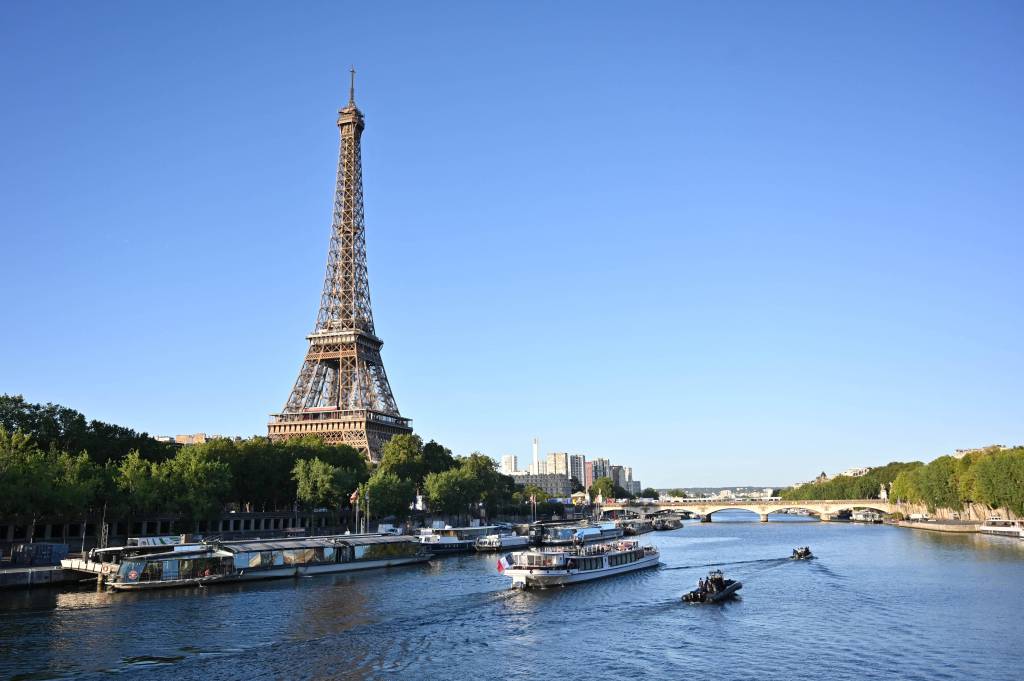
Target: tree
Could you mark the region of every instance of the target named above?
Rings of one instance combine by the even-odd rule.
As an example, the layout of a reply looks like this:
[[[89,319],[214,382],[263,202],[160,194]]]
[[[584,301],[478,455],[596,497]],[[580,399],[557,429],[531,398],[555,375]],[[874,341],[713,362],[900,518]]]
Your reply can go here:
[[[413,481],[415,485],[420,483],[427,473],[423,450],[423,444],[421,438],[414,434],[402,434],[393,437],[386,442],[382,450],[381,459],[376,470],[395,474],[398,478]]]
[[[144,459],[137,451],[131,451],[117,466],[115,479],[116,487],[120,494],[129,513],[138,516],[158,511],[168,502],[169,493],[164,480],[160,474],[158,464]]]
[[[222,511],[231,491],[231,473],[227,464],[216,459],[211,453],[200,447],[187,446],[178,451],[175,457],[160,464],[160,473],[172,493],[168,506],[190,520],[208,519]]]
[[[339,491],[335,483],[336,467],[318,458],[311,459],[301,459],[295,462],[292,472],[292,479],[296,482],[297,500],[305,509],[310,510],[320,507],[336,508],[340,504]]]
[[[570,477],[570,490],[573,494],[584,491],[584,486],[574,477]]]
[[[660,497],[659,492],[653,488],[648,487],[643,489],[640,495],[643,498],[658,500]]]
[[[460,514],[467,510],[469,505],[474,499],[474,495],[476,491],[476,482],[471,472],[462,466],[437,473],[429,473],[423,483],[432,509],[451,514]]]
[[[596,498],[599,494],[603,499],[614,498],[614,483],[610,477],[601,477],[594,481],[589,491],[591,497]]]
[[[432,440],[423,446],[422,450],[425,469],[424,475],[431,473],[436,473],[451,469],[457,465],[456,460],[451,451],[436,442],[436,441]]]
[[[26,434],[18,432],[10,433],[0,424],[0,515],[26,518],[30,524],[28,539],[32,543],[37,521],[60,502],[55,488],[52,461]]]
[[[399,478],[395,472],[377,470],[361,488],[360,499],[370,504],[370,510],[376,517],[394,516],[400,520],[405,518],[409,515],[411,506],[415,498],[416,490],[412,480]]]
[[[676,488],[669,490],[666,494],[670,497],[679,498],[683,498],[687,497],[686,491],[680,488]]]

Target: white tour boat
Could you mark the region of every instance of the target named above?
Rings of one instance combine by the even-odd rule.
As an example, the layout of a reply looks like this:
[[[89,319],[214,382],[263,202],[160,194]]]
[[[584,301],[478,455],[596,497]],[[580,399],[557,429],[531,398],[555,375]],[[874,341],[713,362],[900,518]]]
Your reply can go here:
[[[993,535],[1017,538],[1024,538],[1024,521],[1004,519],[996,516],[992,516],[979,526],[978,531],[982,533]]]
[[[522,548],[528,547],[531,539],[527,536],[517,535],[513,533],[502,533],[498,534],[491,534],[477,538],[474,545],[475,550],[479,552],[507,550],[509,549]]]
[[[522,588],[535,586],[544,587],[568,584],[602,578],[656,566],[661,556],[655,546],[641,546],[637,541],[618,541],[610,544],[593,544],[570,549],[534,549],[504,555],[498,562],[498,571],[512,579],[512,586]]]

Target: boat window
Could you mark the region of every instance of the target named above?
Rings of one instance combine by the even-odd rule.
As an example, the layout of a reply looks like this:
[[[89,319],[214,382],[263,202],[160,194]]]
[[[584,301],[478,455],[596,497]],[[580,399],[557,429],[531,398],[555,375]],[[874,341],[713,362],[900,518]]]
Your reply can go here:
[[[324,547],[322,550],[318,548],[318,551],[322,551],[322,555],[317,557],[322,562],[331,563],[335,562],[337,552],[335,547]]]
[[[314,557],[314,549],[310,548],[306,549],[288,549],[283,552],[285,565],[302,565],[311,563]]]
[[[162,562],[163,580],[175,580],[179,578],[178,560],[167,560]]]
[[[280,566],[285,565],[284,551],[272,551],[272,565],[276,566]]]
[[[238,569],[247,569],[258,568],[262,566],[262,559],[264,554],[257,552],[243,552],[234,555],[234,566]]]
[[[162,577],[162,562],[151,562],[146,564],[139,581],[160,581]]]

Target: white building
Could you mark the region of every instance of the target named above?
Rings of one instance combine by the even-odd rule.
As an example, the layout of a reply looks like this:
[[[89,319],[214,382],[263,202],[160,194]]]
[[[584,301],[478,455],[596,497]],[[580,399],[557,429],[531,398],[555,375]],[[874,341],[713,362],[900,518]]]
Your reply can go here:
[[[573,454],[569,456],[569,476],[574,479],[583,486],[585,479],[585,456],[580,454]]]
[[[518,463],[517,456],[513,455],[503,455],[501,463],[501,472],[506,475],[512,475],[513,473],[518,471]]]

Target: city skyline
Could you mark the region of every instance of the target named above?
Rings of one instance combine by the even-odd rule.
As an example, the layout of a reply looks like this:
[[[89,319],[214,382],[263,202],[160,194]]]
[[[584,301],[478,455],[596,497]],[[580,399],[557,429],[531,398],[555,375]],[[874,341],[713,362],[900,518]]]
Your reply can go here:
[[[922,22],[918,4],[883,10],[805,5],[748,9],[741,24],[724,8],[656,4],[637,9],[625,31],[612,4],[545,8],[529,21],[512,8],[410,9],[398,16],[373,8],[312,5],[301,16],[268,8],[239,20],[227,6],[175,10],[114,3],[96,7],[66,7],[57,23],[43,7],[15,3],[0,9],[0,73],[16,106],[0,111],[9,138],[0,162],[7,282],[19,282],[0,341],[0,391],[70,406],[94,418],[157,434],[208,432],[259,435],[295,380],[295,366],[321,287],[337,146],[330,118],[347,97],[349,63],[360,70],[360,105],[369,115],[363,146],[369,261],[376,317],[394,390],[420,435],[463,453],[527,456],[531,434],[540,433],[546,450],[626,461],[649,486],[784,484],[826,471],[932,458],[962,448],[1021,441],[1024,287],[1012,274],[1024,242],[1021,204],[1022,96],[1013,78],[1024,62],[1013,33],[1024,11],[1015,6],[934,9]],[[341,47],[332,36],[340,22],[356,28]],[[619,364],[624,347],[640,362]]]

